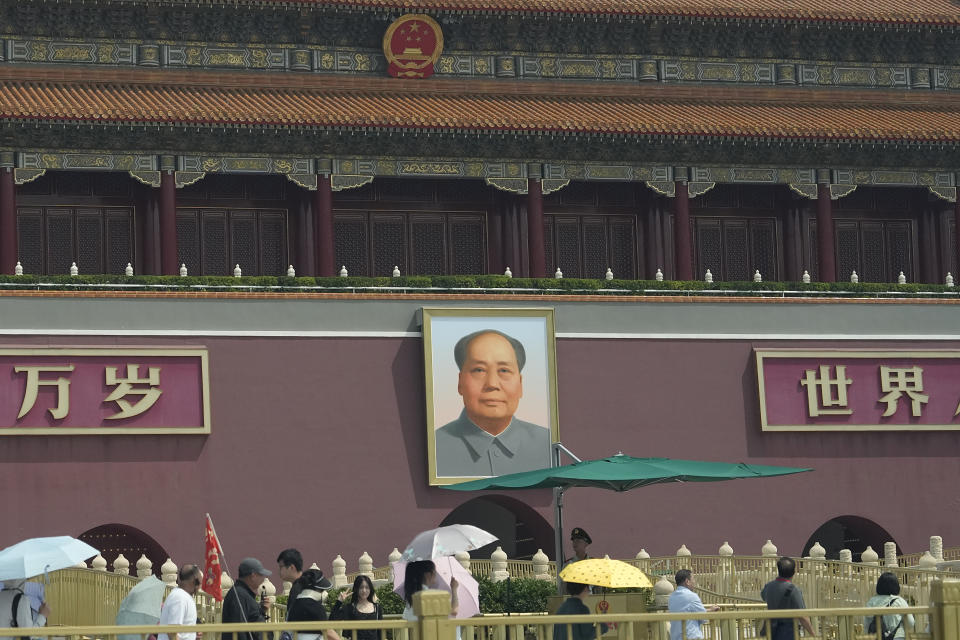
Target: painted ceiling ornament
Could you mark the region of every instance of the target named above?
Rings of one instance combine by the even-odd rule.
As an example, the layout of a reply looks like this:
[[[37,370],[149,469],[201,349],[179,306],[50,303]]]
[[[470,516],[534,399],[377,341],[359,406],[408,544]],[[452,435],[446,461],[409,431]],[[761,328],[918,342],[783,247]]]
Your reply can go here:
[[[443,50],[443,35],[440,25],[433,19],[423,14],[406,14],[390,24],[383,38],[383,50],[389,64],[388,69],[389,75],[400,78],[426,78],[433,74],[433,67]]]

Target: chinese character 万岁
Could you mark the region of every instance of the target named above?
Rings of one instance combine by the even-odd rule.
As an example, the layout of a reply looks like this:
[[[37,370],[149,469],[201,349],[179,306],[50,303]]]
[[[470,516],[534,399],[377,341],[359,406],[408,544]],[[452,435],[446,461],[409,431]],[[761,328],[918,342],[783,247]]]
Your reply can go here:
[[[143,413],[153,406],[162,393],[162,389],[156,388],[160,383],[160,367],[149,367],[147,378],[139,378],[139,365],[127,364],[127,378],[117,378],[117,367],[105,367],[105,378],[107,386],[117,386],[103,402],[116,402],[121,411],[105,419],[119,419],[132,417]],[[137,395],[142,396],[136,403],[132,404],[124,398],[129,395]],[[149,388],[134,388],[134,384],[149,385]]]
[[[57,407],[48,410],[54,419],[63,419],[68,415],[70,406],[69,390],[70,380],[62,376],[52,380],[40,380],[40,373],[73,372],[74,365],[51,366],[37,365],[33,366],[16,366],[13,370],[17,373],[27,373],[26,386],[22,403],[17,419],[23,418],[34,406],[37,399],[40,386],[57,386]]]

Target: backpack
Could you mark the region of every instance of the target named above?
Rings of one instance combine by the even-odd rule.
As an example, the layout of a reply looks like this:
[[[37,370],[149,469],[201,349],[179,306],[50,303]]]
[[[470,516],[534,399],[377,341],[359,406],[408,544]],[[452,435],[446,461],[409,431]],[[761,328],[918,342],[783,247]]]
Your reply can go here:
[[[18,590],[12,601],[11,620],[11,628],[16,628],[20,627],[17,620],[19,604],[23,596],[23,592]],[[17,640],[30,640],[29,636],[20,636]]]
[[[899,623],[892,629],[888,629],[886,624],[884,615],[879,615],[880,620],[882,640],[893,640],[903,623],[903,617],[901,614]],[[876,634],[877,632],[876,626],[877,616],[874,616],[870,621],[867,627],[867,632],[871,634]],[[893,605],[897,598],[893,597],[884,608],[887,608]]]

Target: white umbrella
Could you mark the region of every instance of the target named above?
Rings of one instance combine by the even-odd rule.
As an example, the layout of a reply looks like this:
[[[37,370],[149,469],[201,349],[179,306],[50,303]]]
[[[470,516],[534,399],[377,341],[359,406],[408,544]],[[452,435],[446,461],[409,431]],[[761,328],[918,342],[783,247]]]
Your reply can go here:
[[[459,606],[456,618],[469,618],[480,614],[479,596],[479,586],[477,580],[453,557],[448,556],[434,561],[439,584],[434,586],[451,592],[451,578],[456,578],[458,585],[457,591]],[[399,561],[392,564],[394,575],[394,591],[403,597],[405,572],[408,561]]]
[[[475,550],[496,541],[497,537],[482,529],[471,525],[454,524],[425,531],[417,535],[408,545],[402,554],[402,560],[409,561],[430,560],[447,556],[451,556],[458,552]]]
[[[73,566],[80,562],[98,555],[99,551],[86,543],[69,536],[58,536],[27,539],[0,551],[0,580],[24,579]]]

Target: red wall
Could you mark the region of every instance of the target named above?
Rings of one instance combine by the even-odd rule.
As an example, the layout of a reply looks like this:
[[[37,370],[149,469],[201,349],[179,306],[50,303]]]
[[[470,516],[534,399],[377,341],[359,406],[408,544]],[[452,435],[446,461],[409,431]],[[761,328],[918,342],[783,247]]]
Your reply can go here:
[[[357,556],[367,550],[379,567],[394,546],[402,547],[417,531],[437,525],[451,509],[475,496],[426,486],[423,356],[420,338],[68,338],[23,338],[15,345],[205,345],[209,348],[213,431],[210,436],[8,436],[0,439],[0,500],[7,515],[0,524],[0,547],[31,536],[81,533],[100,524],[118,522],[149,532],[180,564],[203,557],[203,513],[212,514],[231,569],[246,555],[255,555],[270,567],[280,549],[295,545],[327,571],[337,553],[355,570]],[[708,484],[672,484],[617,494],[591,488],[566,492],[566,527],[584,526],[594,538],[592,553],[632,557],[642,546],[653,555],[672,554],[682,542],[696,553],[714,553],[727,540],[739,554],[757,554],[768,537],[785,553],[798,554],[813,531],[832,517],[852,515],[868,518],[885,528],[906,551],[925,550],[929,535],[942,535],[947,546],[960,544],[960,529],[955,516],[959,432],[899,433],[762,433],[759,426],[753,347],[799,346],[785,342],[558,339],[560,433],[564,443],[583,459],[617,454],[812,466],[816,472],[789,477]],[[553,522],[550,491],[512,493]],[[958,346],[910,343],[911,348]],[[872,342],[866,348],[905,346]]]

